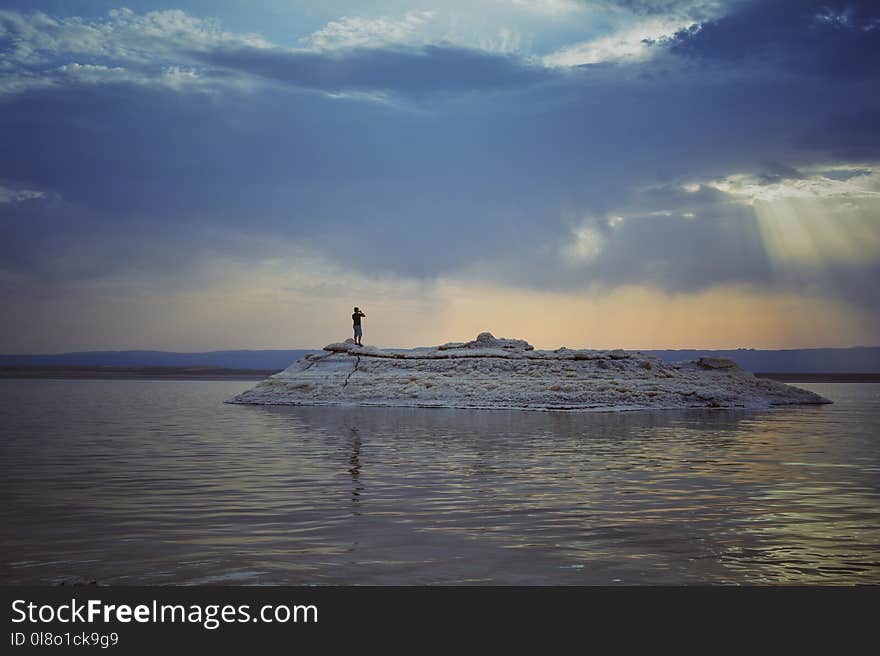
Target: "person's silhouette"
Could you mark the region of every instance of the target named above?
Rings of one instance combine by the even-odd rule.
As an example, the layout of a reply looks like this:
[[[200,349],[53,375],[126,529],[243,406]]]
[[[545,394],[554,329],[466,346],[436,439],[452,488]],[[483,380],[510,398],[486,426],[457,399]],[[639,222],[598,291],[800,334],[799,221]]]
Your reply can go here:
[[[354,307],[354,311],[352,315],[354,334],[354,338],[356,345],[362,345],[362,331],[361,318],[367,316],[358,307]]]

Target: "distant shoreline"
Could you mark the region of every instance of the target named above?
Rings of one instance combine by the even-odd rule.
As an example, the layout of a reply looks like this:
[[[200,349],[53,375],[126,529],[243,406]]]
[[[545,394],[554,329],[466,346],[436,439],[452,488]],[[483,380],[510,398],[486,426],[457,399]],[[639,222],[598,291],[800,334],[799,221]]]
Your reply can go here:
[[[756,377],[770,379],[782,382],[802,383],[815,382],[819,383],[824,382],[854,382],[873,383],[880,382],[880,373],[755,373]]]
[[[216,367],[0,367],[0,378],[11,379],[121,379],[144,380],[154,379],[165,380],[229,380],[260,381],[280,370],[244,369],[236,369]]]
[[[215,367],[23,367],[0,367],[0,379],[80,379],[157,380],[226,380],[259,381],[279,372],[274,369],[239,369]],[[880,373],[756,373],[757,377],[792,383],[823,382],[854,382],[873,383],[880,382]]]

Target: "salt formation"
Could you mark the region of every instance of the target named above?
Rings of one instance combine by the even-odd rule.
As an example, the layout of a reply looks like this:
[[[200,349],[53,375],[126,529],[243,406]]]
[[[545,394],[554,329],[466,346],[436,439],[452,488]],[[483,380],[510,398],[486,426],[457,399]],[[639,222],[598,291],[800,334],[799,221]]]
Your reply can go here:
[[[592,411],[691,408],[765,408],[778,405],[831,403],[817,394],[772,380],[760,379],[738,367],[732,359],[704,357],[694,361],[667,363],[639,352],[559,349],[551,351],[536,350],[523,339],[497,339],[489,333],[481,333],[474,341],[407,350],[356,346],[351,339],[324,347],[324,353],[310,355],[232,399],[230,403],[300,405],[355,405]]]

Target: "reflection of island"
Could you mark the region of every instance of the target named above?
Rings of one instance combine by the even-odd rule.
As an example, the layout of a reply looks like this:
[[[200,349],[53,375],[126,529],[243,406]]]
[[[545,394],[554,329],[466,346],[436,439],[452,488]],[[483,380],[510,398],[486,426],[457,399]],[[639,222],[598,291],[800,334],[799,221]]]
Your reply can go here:
[[[539,352],[522,339],[497,339],[488,333],[481,333],[474,341],[408,350],[355,346],[352,341],[325,346],[323,354],[310,354],[230,401],[234,403],[266,405],[369,405],[407,407],[597,411],[696,408],[764,408],[777,405],[830,403],[820,395],[775,381],[757,378],[728,358],[704,357],[691,361],[668,363],[640,352],[559,349]]]
[[[821,417],[845,412],[842,407],[785,408],[768,411],[693,410],[619,413],[526,413],[515,411],[365,407],[269,407],[249,408],[247,413],[285,428],[308,453],[331,440],[324,465],[338,473],[343,462],[348,470],[340,508],[357,522],[344,525],[344,540],[355,540],[359,558],[375,563],[402,557],[372,550],[388,543],[429,545],[441,539],[448,553],[492,552],[490,570],[502,580],[522,564],[504,558],[528,555],[528,567],[556,558],[553,575],[585,583],[607,582],[620,575],[625,583],[708,582],[808,583],[856,580],[876,581],[876,564],[864,546],[876,542],[877,530],[860,516],[871,503],[865,492],[875,483],[872,472],[837,464],[856,462],[863,452],[845,452],[849,440],[823,440],[803,429]],[[362,475],[368,457],[372,497],[363,492]],[[834,538],[849,530],[858,538],[848,545]],[[459,564],[444,553],[436,562]]]

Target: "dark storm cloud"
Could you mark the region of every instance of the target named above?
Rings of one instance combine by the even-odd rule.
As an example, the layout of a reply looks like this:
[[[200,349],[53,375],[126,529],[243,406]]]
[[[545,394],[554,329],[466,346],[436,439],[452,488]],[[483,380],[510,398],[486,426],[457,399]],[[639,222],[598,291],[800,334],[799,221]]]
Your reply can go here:
[[[880,100],[875,92],[853,107],[849,107],[824,115],[806,128],[797,142],[804,148],[830,153],[831,158],[845,162],[880,162]],[[872,79],[872,83],[876,84],[876,80]]]
[[[880,62],[880,4],[873,1],[778,0],[771,2],[746,2],[734,12],[677,34],[670,45],[673,52],[689,57],[723,64],[748,63],[756,66],[769,65],[796,72],[833,76],[859,76],[874,75]]]

